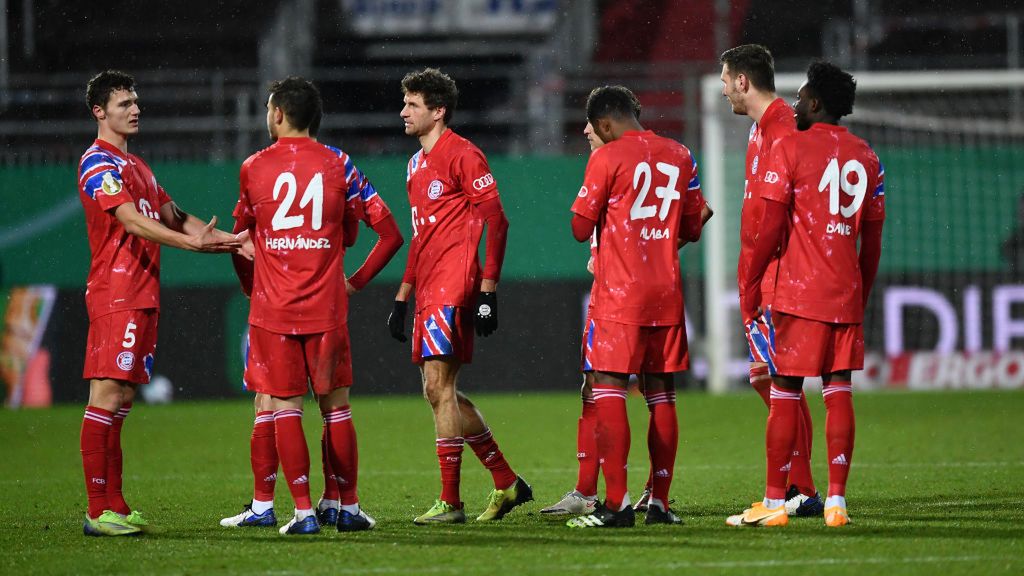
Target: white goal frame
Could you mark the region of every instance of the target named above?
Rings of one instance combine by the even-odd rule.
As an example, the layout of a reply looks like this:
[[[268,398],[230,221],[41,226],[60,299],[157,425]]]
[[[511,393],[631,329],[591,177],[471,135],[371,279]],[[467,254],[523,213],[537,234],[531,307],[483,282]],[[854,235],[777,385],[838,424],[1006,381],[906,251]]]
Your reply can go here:
[[[730,374],[730,348],[736,340],[732,337],[741,331],[739,318],[729,312],[737,306],[729,300],[735,296],[735,255],[729,255],[726,233],[733,219],[739,219],[739,213],[730,213],[728,195],[743,193],[738,190],[726,190],[725,160],[727,148],[725,123],[732,114],[722,94],[722,84],[719,75],[707,75],[702,78],[702,117],[701,176],[703,193],[715,213],[703,235],[705,271],[704,302],[705,348],[708,364],[707,390],[717,394],[744,388],[732,385],[737,377]],[[1024,70],[963,70],[949,71],[854,72],[858,94],[895,89],[901,92],[928,91],[954,92],[981,89],[1024,89]],[[776,74],[776,90],[778,95],[791,102],[806,77],[803,73]],[[1024,129],[1021,125],[1007,127],[1001,122],[991,122],[993,131],[1011,130],[1015,132]]]

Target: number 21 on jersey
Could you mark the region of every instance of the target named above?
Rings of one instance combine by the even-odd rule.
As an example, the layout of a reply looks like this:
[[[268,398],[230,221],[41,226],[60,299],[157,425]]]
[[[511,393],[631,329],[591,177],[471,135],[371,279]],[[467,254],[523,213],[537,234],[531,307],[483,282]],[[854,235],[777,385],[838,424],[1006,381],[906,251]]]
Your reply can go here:
[[[298,186],[295,175],[290,172],[283,172],[278,176],[273,189],[273,198],[276,202],[284,189],[284,197],[278,206],[272,219],[272,227],[274,231],[286,230],[302,226],[305,222],[305,214],[289,215],[293,203],[294,203]],[[312,230],[319,230],[322,226],[323,202],[324,197],[323,184],[323,174],[317,172],[307,185],[299,203],[299,209],[305,208],[312,203],[311,226]]]

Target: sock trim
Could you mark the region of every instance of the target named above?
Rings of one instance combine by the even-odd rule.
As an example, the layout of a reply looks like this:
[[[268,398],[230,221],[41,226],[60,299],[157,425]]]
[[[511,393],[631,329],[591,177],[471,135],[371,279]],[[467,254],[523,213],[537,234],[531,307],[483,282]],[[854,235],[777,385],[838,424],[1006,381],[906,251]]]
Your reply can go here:
[[[324,423],[338,423],[351,420],[351,407],[344,407],[331,410],[322,415]]]
[[[491,430],[487,427],[485,431],[479,434],[470,436],[465,436],[464,438],[465,442],[472,445],[475,444],[481,444],[485,442],[493,437]]]
[[[770,398],[773,400],[794,400],[798,401],[801,400],[802,392],[800,391],[793,391],[778,387],[773,384],[770,390]]]
[[[113,415],[105,410],[99,409],[92,407],[88,407],[84,414],[84,419],[86,419],[110,426],[113,424]],[[102,412],[98,411],[102,410]]]
[[[675,404],[676,398],[676,393],[673,391],[665,391],[667,392],[653,393],[645,395],[647,406],[653,406],[659,404]]]
[[[848,383],[846,384],[830,384],[823,387],[822,392],[823,397],[827,397],[830,395],[837,393],[847,393],[852,394],[852,385]]]
[[[287,418],[296,417],[301,419],[303,415],[303,411],[295,409],[285,409],[274,412],[274,421],[281,419]]]

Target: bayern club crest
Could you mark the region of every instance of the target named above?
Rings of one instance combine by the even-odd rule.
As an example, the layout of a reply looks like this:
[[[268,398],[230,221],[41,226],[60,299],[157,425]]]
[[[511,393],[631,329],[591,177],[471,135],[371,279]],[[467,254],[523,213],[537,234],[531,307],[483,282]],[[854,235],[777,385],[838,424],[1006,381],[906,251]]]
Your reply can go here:
[[[428,196],[431,200],[435,200],[441,197],[443,190],[443,183],[439,180],[433,180],[430,184],[428,188]]]
[[[129,351],[124,351],[117,355],[116,361],[118,368],[124,371],[131,371],[134,366],[135,357],[133,352]]]

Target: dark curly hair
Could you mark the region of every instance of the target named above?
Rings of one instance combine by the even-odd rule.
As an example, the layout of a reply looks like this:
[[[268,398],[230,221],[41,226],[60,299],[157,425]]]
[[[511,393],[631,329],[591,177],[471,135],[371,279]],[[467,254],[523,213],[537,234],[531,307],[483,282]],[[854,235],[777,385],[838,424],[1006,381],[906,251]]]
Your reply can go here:
[[[852,113],[856,94],[856,82],[852,75],[842,70],[837,66],[826,61],[816,60],[809,65],[807,72],[807,81],[806,86],[811,95],[819,99],[827,113],[837,119]]]
[[[320,93],[313,83],[298,76],[293,76],[282,80],[274,81],[270,86],[269,91],[272,104],[282,109],[290,124],[297,130],[305,130],[314,124],[319,127],[322,110],[322,103]]]
[[[90,112],[94,106],[105,107],[114,91],[121,90],[131,91],[135,89],[135,79],[129,74],[116,70],[107,70],[94,76],[88,81],[86,91],[86,102]]]
[[[743,73],[756,89],[775,93],[774,68],[774,60],[772,54],[765,46],[757,44],[746,44],[726,50],[720,57],[720,63],[727,65],[732,77]]]
[[[408,73],[402,80],[401,84],[403,93],[407,95],[413,93],[422,95],[425,105],[430,109],[435,109],[441,107],[445,107],[444,124],[450,123],[458,102],[458,89],[454,80],[446,74],[435,68],[427,68],[421,71]]]
[[[587,120],[592,123],[602,118],[612,117],[617,119],[638,118],[641,108],[639,101],[635,95],[626,87],[619,85],[613,86],[604,86],[593,89],[588,97],[586,107]]]

